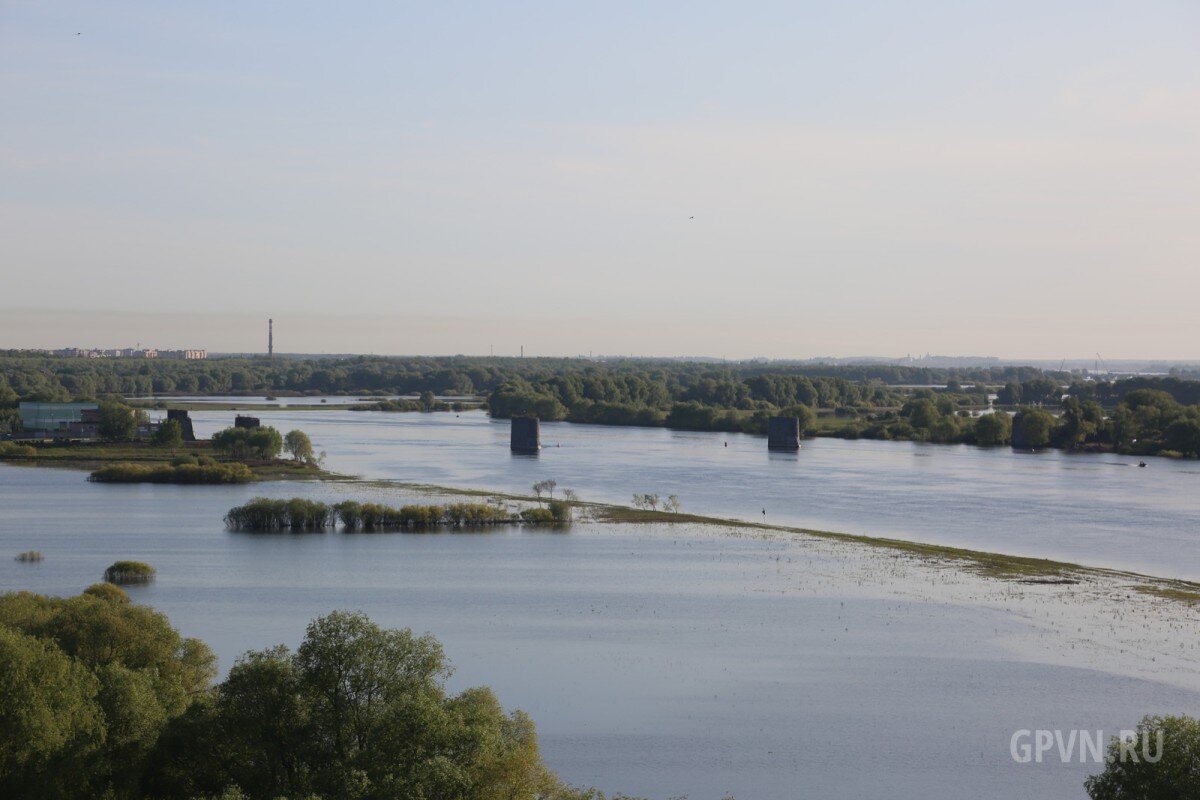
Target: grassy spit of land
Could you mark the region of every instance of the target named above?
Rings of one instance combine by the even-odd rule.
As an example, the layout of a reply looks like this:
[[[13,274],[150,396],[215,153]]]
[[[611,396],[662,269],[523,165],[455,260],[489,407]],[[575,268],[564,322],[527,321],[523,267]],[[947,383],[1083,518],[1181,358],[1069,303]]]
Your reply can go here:
[[[1200,606],[1200,582],[1164,578],[1128,571],[1082,565],[1074,563],[917,542],[694,514],[663,511],[579,500],[566,500],[581,520],[618,524],[658,523],[711,525],[769,536],[775,534],[799,535],[865,547],[900,558],[916,559],[931,565],[962,570],[988,578],[1016,583],[1073,586],[1087,579],[1105,578],[1118,581],[1132,591],[1194,606]],[[537,504],[546,500],[537,496],[441,486],[429,484],[363,479],[341,476],[335,479],[383,488],[393,488],[430,495],[485,497],[506,501]]]

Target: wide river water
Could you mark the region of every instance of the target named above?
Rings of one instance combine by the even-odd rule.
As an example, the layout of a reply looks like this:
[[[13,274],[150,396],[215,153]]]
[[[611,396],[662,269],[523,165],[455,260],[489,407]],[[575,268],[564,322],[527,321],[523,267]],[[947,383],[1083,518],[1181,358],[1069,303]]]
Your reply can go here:
[[[1002,448],[813,438],[797,454],[767,452],[764,436],[554,423],[542,425],[543,450],[536,458],[510,454],[508,420],[490,420],[483,411],[422,414],[339,410],[297,411],[255,409],[252,413],[284,431],[298,427],[309,433],[318,449],[327,451],[329,469],[361,476],[526,494],[534,482],[549,478],[591,500],[629,504],[634,493],[676,494],[688,512],[843,532],[907,539],[1136,571],[1158,576],[1200,580],[1200,462],[1153,458],[1140,470],[1136,458],[1105,454],[1025,453]],[[206,436],[230,424],[235,412],[193,412],[198,436]]]
[[[1008,748],[1013,731],[1038,728],[1119,731],[1147,713],[1200,713],[1200,678],[1193,671],[1197,619],[1189,611],[1148,626],[1142,646],[1165,663],[1168,649],[1188,656],[1169,677],[1083,647],[1106,638],[1105,611],[1083,617],[1054,586],[1031,606],[1008,605],[1008,587],[966,577],[955,595],[942,588],[950,573],[918,565],[902,569],[887,555],[790,536],[738,536],[711,526],[577,524],[567,533],[503,530],[485,534],[369,535],[246,535],[223,530],[223,512],[257,494],[404,502],[405,492],[383,485],[290,482],[228,487],[125,486],[89,484],[78,471],[0,466],[0,588],[73,595],[120,557],[147,560],[159,569],[156,583],[131,592],[167,614],[183,633],[211,643],[226,670],[239,653],[279,642],[297,644],[309,619],[336,608],[362,609],[382,624],[436,634],[457,668],[452,689],[488,683],[506,705],[532,714],[548,764],[569,782],[658,798],[769,800],[812,797],[943,799],[1083,798],[1082,779],[1101,768],[1091,763],[1014,764]],[[262,410],[263,423],[309,431],[333,470],[370,477],[527,493],[530,483],[549,476],[589,499],[627,502],[633,492],[677,493],[689,511],[778,522],[1052,556],[1166,574],[1197,576],[1195,466],[1155,459],[1147,470],[1118,466],[1129,460],[872,442],[813,441],[795,456],[768,455],[761,437],[545,424],[545,451],[534,459],[507,453],[508,425],[478,415]],[[233,412],[193,413],[201,436],[228,424]],[[3,556],[38,548],[46,561],[23,565]],[[1045,630],[1052,623],[1079,635],[1079,646]]]

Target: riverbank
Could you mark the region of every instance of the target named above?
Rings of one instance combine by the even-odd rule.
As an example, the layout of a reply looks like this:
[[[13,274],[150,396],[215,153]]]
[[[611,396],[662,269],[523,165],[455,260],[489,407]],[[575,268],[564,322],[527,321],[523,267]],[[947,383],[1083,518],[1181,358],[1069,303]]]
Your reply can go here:
[[[218,464],[244,464],[257,480],[298,480],[327,479],[339,477],[315,464],[298,462],[290,459],[257,460],[253,459],[232,459],[216,455],[209,441],[186,442],[182,447],[172,448],[140,442],[124,443],[86,442],[22,443],[10,452],[0,451],[0,462],[21,466],[36,466],[93,471],[114,465],[133,465],[139,467],[162,467],[187,458],[211,458]]]

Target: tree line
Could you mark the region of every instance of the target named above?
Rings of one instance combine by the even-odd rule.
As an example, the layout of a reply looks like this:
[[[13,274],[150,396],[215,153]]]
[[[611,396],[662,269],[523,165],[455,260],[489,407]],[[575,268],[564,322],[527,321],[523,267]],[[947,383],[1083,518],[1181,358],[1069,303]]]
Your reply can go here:
[[[291,358],[222,358],[193,361],[146,359],[86,359],[0,351],[0,405],[19,398],[63,401],[79,397],[95,398],[107,395],[295,393],[302,394],[393,394],[486,395],[511,380],[535,383],[563,376],[634,377],[664,388],[674,397],[702,381],[749,381],[760,396],[771,399],[777,378],[839,379],[850,383],[888,385],[941,384],[949,382],[998,384],[1013,380],[1025,380],[1043,374],[1035,368],[940,369],[879,365],[840,365],[740,362],[727,364],[647,359],[595,361],[563,358],[403,357],[356,356],[307,359]],[[713,387],[697,390],[706,395]]]
[[[336,611],[313,621],[296,651],[281,645],[244,654],[216,686],[216,659],[205,643],[180,636],[163,614],[133,603],[121,588],[105,582],[69,599],[23,593],[0,594],[0,796],[17,800],[198,800],[220,797],[228,800],[438,798],[470,800],[587,800],[601,795],[567,788],[542,764],[534,723],[520,711],[506,712],[490,689],[478,686],[452,695],[444,686],[452,670],[439,642],[431,636],[380,627],[361,614]]]

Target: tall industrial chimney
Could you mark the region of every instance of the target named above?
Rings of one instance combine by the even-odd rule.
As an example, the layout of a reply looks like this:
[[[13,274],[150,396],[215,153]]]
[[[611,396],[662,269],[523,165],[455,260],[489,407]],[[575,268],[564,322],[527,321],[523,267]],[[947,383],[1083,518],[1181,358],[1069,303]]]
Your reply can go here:
[[[273,357],[273,319],[268,319],[268,358]]]

